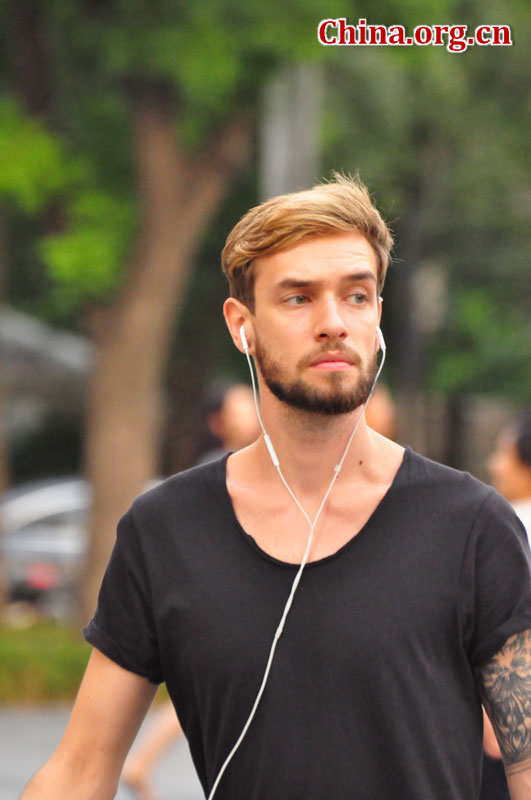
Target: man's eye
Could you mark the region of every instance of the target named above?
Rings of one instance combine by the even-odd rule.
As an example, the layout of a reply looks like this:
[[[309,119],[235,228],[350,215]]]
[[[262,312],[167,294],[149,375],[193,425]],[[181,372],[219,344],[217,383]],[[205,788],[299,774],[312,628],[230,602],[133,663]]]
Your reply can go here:
[[[367,295],[363,293],[355,293],[350,295],[349,295],[347,299],[354,304],[359,305],[361,305],[367,302]]]
[[[304,295],[294,295],[296,296],[289,297],[285,302],[290,305],[303,305],[307,300],[306,296]]]

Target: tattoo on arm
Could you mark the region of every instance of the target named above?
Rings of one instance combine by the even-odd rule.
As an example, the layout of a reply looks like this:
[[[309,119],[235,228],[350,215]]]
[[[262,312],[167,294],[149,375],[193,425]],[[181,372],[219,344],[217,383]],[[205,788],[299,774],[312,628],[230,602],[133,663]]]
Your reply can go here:
[[[507,773],[514,774],[531,767],[531,629],[509,638],[502,650],[493,657],[489,663],[479,669],[479,686],[485,706],[494,728],[500,747]]]

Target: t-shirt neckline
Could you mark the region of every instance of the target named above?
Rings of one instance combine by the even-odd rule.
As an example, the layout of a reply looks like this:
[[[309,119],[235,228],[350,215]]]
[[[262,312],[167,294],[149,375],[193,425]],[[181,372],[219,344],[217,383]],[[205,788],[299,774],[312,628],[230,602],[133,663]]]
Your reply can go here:
[[[347,550],[369,529],[393,496],[409,465],[412,454],[410,446],[405,445],[402,460],[387,490],[363,526],[343,545],[339,549],[327,556],[308,562],[306,568],[317,567],[339,557]],[[235,451],[228,451],[218,463],[219,467],[218,476],[221,492],[226,509],[239,536],[262,558],[276,565],[292,569],[298,569],[300,564],[285,561],[272,556],[261,548],[253,537],[245,531],[237,516],[227,487],[226,476],[226,467],[229,456]]]

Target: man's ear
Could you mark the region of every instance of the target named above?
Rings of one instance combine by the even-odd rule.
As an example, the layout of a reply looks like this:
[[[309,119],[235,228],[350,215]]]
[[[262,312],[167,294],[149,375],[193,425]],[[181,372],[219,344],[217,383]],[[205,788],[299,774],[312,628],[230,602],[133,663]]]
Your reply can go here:
[[[244,354],[245,348],[242,339],[240,329],[243,324],[250,355],[254,352],[254,332],[251,317],[252,316],[247,306],[235,298],[229,297],[225,302],[223,308],[224,318],[235,346]]]

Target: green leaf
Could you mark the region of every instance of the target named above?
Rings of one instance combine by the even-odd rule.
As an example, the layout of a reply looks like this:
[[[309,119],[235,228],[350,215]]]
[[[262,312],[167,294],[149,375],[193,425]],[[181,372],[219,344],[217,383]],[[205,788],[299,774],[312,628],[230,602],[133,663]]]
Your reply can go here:
[[[116,195],[102,189],[89,188],[79,194],[71,205],[67,225],[64,232],[45,237],[41,242],[40,251],[57,287],[55,296],[63,303],[80,303],[87,299],[102,299],[110,295],[120,281],[135,224],[134,204],[122,195]]]
[[[57,135],[46,129],[40,121],[25,114],[13,99],[5,97],[0,100],[0,162],[2,166],[0,173],[0,201],[11,203],[28,213],[40,212],[51,200],[63,195],[82,176],[84,171],[81,162],[73,158],[68,154],[62,141]]]

